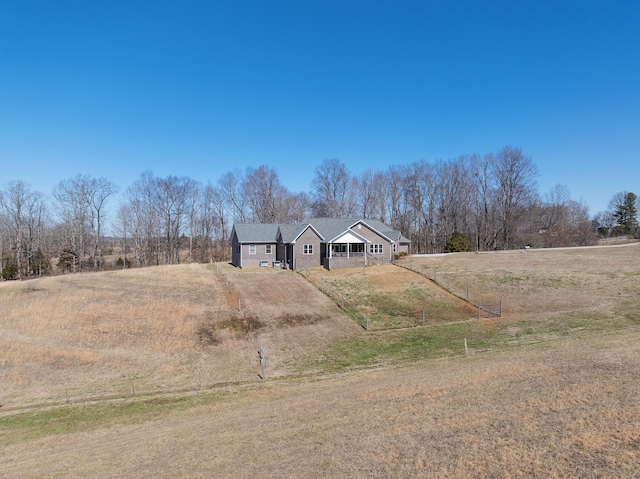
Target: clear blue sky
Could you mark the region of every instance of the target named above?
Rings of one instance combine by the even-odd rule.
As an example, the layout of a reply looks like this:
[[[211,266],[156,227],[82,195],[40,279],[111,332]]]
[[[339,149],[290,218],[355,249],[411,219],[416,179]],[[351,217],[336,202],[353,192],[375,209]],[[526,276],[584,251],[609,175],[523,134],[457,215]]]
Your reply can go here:
[[[282,183],[292,191],[309,191],[315,168],[326,158],[339,158],[353,173],[416,161],[454,158],[462,154],[495,152],[505,145],[519,146],[538,166],[540,191],[544,194],[556,183],[567,185],[573,199],[586,201],[592,213],[605,209],[610,198],[622,189],[640,194],[640,1],[562,1],[288,1],[58,1],[0,0],[0,187],[19,179],[47,195],[60,180],[81,174],[107,178],[124,190],[148,169],[158,176],[175,175],[213,182],[230,169],[265,164],[277,169]]]

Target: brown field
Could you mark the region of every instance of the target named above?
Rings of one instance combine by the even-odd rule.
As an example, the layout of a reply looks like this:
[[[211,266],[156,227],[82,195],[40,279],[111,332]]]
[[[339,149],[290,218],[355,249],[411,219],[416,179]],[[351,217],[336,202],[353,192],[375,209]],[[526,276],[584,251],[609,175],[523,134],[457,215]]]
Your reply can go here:
[[[0,379],[0,477],[504,477],[640,477],[640,245],[615,248],[473,254],[407,258],[403,265],[436,280],[439,287],[410,271],[391,266],[337,274],[311,270],[308,275],[348,284],[353,298],[387,295],[395,300],[368,306],[403,308],[416,297],[454,306],[436,309],[429,325],[400,330],[367,332],[299,274],[268,269],[235,270],[225,265],[198,265],[68,276],[0,285]],[[470,300],[504,301],[503,318],[448,325],[441,313],[465,309],[464,301],[449,298],[447,289],[465,299],[468,287]],[[483,347],[471,348],[469,356],[433,341],[448,335],[474,338]],[[262,339],[267,355],[267,381],[260,381],[257,348]],[[345,367],[317,366],[334,355],[345,356]],[[403,278],[415,282],[406,295],[398,281]],[[393,356],[381,362],[372,348]],[[412,347],[425,343],[423,359]],[[406,349],[395,349],[396,341],[406,341]],[[367,359],[356,356],[369,347]]]
[[[440,256],[404,258],[399,264],[420,273],[444,286],[461,297],[466,297],[469,290],[469,299],[474,303],[503,301],[505,315],[522,319],[534,319],[551,318],[567,313],[593,314],[613,316],[619,311],[628,309],[628,302],[637,300],[637,287],[640,276],[640,244],[632,244],[617,247],[601,248],[571,248],[556,250],[522,250],[491,253],[464,253]]]
[[[126,396],[137,393],[195,389],[221,383],[255,381],[261,372],[257,352],[261,339],[268,359],[266,374],[271,377],[284,374],[293,358],[313,357],[330,343],[358,332],[359,328],[342,314],[339,308],[312,286],[294,273],[270,269],[238,271],[227,265],[184,265],[90,274],[79,274],[0,284],[0,376],[3,386],[0,397],[4,410],[61,401]]]

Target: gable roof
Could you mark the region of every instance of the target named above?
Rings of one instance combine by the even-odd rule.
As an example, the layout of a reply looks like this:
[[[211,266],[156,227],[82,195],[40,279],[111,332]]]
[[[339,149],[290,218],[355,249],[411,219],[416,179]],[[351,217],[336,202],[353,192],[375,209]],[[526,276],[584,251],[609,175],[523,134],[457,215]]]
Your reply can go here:
[[[358,241],[369,244],[370,242],[368,239],[355,231],[351,229],[347,229],[331,240],[331,242],[358,242]]]
[[[285,243],[295,243],[300,236],[309,228],[323,241],[325,241],[325,239],[321,233],[310,223],[303,223],[305,224],[291,225],[280,225],[279,232],[280,230],[280,239]]]
[[[307,228],[311,228],[322,240],[330,242],[352,228],[358,223],[362,223],[390,241],[399,241],[403,243],[411,243],[399,231],[393,230],[387,225],[377,220],[356,218],[311,218],[307,222],[294,225],[286,224],[262,223],[246,223],[234,224],[233,228],[239,243],[274,243],[280,239],[285,243],[294,243]]]
[[[336,238],[346,231],[352,228],[358,223],[362,223],[370,228],[374,231],[387,239],[392,241],[395,239],[393,235],[385,234],[385,232],[389,233],[390,229],[388,226],[381,222],[376,220],[366,220],[359,218],[313,218],[308,221],[316,226],[325,236],[331,240]]]
[[[233,229],[234,229],[239,243],[246,243],[250,242],[257,243],[275,243],[279,224],[261,223],[241,223],[239,224],[234,224]]]

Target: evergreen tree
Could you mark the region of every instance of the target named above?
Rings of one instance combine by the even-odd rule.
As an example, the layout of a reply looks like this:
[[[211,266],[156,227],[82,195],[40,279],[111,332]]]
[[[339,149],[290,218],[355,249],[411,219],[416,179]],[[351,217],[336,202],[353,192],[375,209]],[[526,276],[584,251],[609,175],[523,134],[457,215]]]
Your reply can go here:
[[[451,237],[447,242],[445,246],[444,252],[448,253],[451,252],[466,252],[471,250],[471,244],[466,236],[458,231],[454,231]]]
[[[634,234],[638,225],[637,212],[637,196],[631,192],[625,192],[614,196],[614,202],[615,202],[613,215],[618,225],[615,230],[621,234]]]

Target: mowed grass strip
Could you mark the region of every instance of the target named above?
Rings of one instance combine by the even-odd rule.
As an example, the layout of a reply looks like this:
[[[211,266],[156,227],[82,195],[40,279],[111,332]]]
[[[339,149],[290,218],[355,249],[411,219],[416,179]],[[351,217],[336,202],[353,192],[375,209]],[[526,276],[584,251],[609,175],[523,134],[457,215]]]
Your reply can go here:
[[[619,330],[629,329],[640,325],[640,318],[612,318],[595,315],[567,314],[558,317],[539,321],[511,321],[500,323],[496,321],[484,320],[442,325],[432,327],[372,332],[364,335],[339,342],[321,355],[300,366],[300,371],[311,370],[333,372],[353,368],[362,368],[441,358],[507,350],[531,344],[551,342],[571,338],[575,339],[588,338],[595,334],[615,333]],[[467,346],[465,351],[465,339]]]
[[[427,279],[405,269],[389,265],[331,271],[320,269],[309,270],[304,276],[329,297],[362,326],[368,324],[370,330],[383,330],[414,327],[420,325],[435,325],[449,322],[466,320],[474,316],[475,311],[470,305],[447,293]]]
[[[233,393],[228,391],[159,397],[122,400],[92,404],[77,404],[19,413],[0,417],[0,448],[13,444],[33,441],[44,437],[78,433],[124,424],[131,425],[167,418],[179,412],[199,406],[208,404],[233,395],[238,395],[241,390],[237,388]]]

